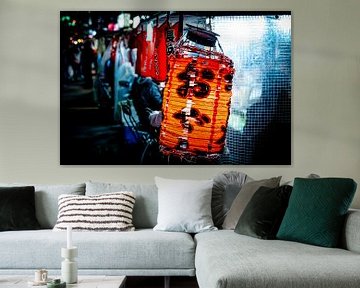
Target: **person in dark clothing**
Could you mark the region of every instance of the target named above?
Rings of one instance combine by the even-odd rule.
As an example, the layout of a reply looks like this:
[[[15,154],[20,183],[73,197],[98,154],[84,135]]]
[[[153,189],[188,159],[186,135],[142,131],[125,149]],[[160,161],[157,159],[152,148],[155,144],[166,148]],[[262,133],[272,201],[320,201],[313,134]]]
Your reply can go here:
[[[146,130],[149,130],[151,126],[160,126],[161,121],[162,117],[161,111],[162,105],[162,97],[161,92],[157,84],[153,82],[151,78],[146,78],[138,76],[134,78],[130,94],[130,98],[133,100],[134,106],[137,112],[141,126]]]

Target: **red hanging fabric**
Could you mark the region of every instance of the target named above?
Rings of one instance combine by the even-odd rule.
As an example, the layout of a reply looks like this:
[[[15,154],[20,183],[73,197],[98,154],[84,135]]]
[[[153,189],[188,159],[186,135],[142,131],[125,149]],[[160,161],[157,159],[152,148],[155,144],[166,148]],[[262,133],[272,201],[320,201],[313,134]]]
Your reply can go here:
[[[154,40],[154,36],[153,34],[152,41],[147,41],[147,32],[145,31],[141,31],[136,37],[134,43],[134,47],[137,48],[137,58],[135,70],[137,74],[143,77],[152,77],[153,63],[154,48],[155,48]]]
[[[139,75],[145,77],[152,77],[153,73],[153,68],[155,43],[154,42],[155,31],[154,30],[152,39],[149,41],[147,41],[147,32],[142,33],[142,44],[140,57],[140,61],[141,69]]]
[[[178,28],[180,23],[176,23],[170,27],[169,21],[165,21],[161,26],[153,28],[152,37],[152,41],[147,41],[147,32],[143,31],[136,35],[131,46],[137,49],[137,59],[135,68],[135,72],[142,77],[150,77],[154,80],[160,82],[166,81],[168,69],[168,56],[173,53],[175,43],[179,38]]]
[[[141,56],[142,40],[144,36],[143,35],[144,31],[141,32],[132,36],[132,40],[130,43],[131,48],[137,50],[136,53],[136,63],[134,63],[136,75],[137,74],[139,75],[141,71]]]
[[[167,43],[166,38],[167,32],[170,27],[168,22],[166,21],[159,27],[154,28],[155,42],[154,52],[153,71],[152,76],[153,80],[160,82],[165,81],[166,81],[167,71]]]

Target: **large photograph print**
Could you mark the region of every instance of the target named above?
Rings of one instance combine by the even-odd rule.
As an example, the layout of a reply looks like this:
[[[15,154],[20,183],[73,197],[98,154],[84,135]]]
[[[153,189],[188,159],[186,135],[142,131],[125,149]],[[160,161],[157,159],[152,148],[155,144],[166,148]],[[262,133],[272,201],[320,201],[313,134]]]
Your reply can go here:
[[[226,12],[200,11],[60,11],[61,70],[60,111],[60,165],[218,165],[291,165],[291,13],[287,11]]]

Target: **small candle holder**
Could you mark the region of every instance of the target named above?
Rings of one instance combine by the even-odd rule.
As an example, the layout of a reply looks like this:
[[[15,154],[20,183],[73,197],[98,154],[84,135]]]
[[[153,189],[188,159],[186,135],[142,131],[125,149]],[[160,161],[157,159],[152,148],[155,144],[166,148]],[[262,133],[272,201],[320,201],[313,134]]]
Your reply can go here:
[[[61,248],[61,255],[64,259],[61,264],[61,279],[67,283],[68,284],[70,284],[77,283],[78,279],[78,272],[77,263],[74,258],[78,256],[78,251],[77,247],[72,247],[70,248]]]

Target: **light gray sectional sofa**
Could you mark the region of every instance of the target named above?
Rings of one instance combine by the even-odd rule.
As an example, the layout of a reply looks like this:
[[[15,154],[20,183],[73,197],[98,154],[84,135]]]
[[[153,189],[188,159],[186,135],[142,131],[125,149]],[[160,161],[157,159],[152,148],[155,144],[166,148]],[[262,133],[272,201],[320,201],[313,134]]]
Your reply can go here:
[[[103,183],[89,182],[85,184],[52,186],[35,185],[35,202],[37,217],[43,229],[37,230],[0,232],[0,275],[13,274],[33,274],[34,270],[44,268],[49,269],[49,275],[59,275],[62,258],[60,254],[61,247],[66,247],[66,232],[52,231],[57,215],[57,199],[60,194],[94,195],[101,193],[121,191],[133,191],[137,197],[133,213],[133,220],[136,230],[129,232],[73,232],[73,244],[78,247],[78,261],[79,274],[94,274],[144,276],[196,276],[200,288],[287,287],[360,287],[360,211],[354,210],[348,213],[343,234],[343,248],[326,248],[293,242],[277,240],[263,240],[238,234],[231,230],[222,230],[199,233],[195,235],[181,232],[169,232],[155,231],[151,229],[157,224],[157,190],[156,185]]]

